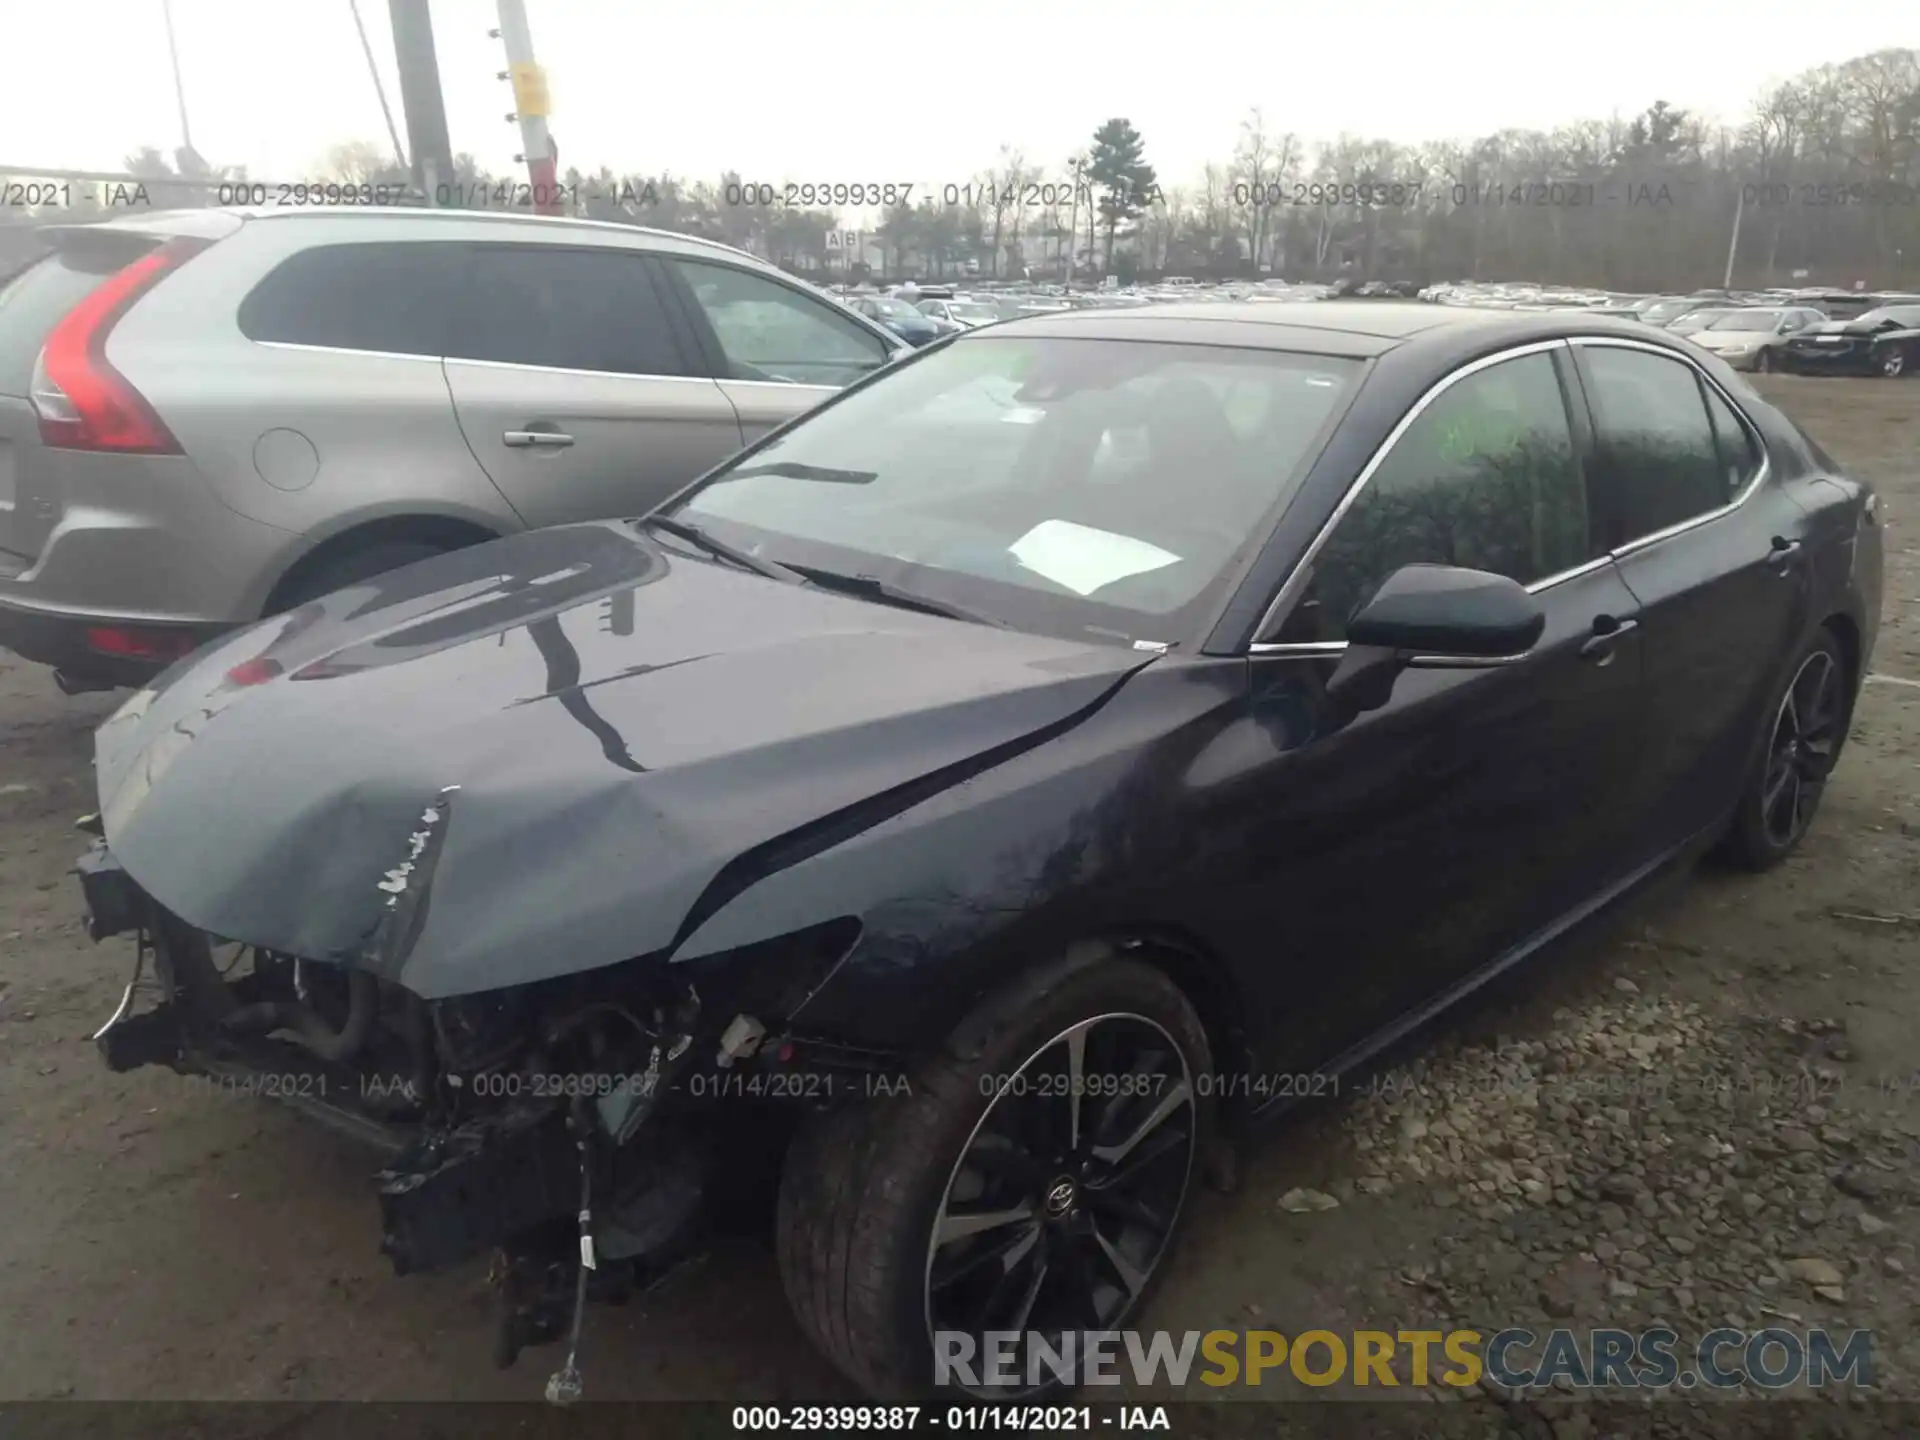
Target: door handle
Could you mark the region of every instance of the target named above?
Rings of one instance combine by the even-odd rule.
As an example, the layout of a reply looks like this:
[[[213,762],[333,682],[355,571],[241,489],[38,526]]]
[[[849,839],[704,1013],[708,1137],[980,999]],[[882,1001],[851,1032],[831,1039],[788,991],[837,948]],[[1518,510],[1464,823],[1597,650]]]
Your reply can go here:
[[[1578,650],[1579,657],[1604,665],[1611,661],[1615,652],[1615,644],[1619,639],[1637,629],[1638,622],[1632,619],[1618,620],[1608,616],[1596,618],[1593,635]]]
[[[1802,549],[1802,542],[1798,540],[1791,540],[1776,535],[1772,540],[1768,558],[1770,563],[1778,570],[1783,572],[1789,568]]]
[[[556,431],[517,430],[503,433],[503,443],[510,448],[564,448],[574,445],[574,436]]]

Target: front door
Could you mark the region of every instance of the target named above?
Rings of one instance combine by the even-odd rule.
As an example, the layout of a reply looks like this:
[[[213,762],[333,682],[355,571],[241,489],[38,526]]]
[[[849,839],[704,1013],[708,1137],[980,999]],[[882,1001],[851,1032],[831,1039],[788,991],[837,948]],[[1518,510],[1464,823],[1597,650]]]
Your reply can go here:
[[[1248,970],[1266,979],[1254,1001],[1281,1066],[1312,1069],[1403,1018],[1579,906],[1614,878],[1628,821],[1616,799],[1624,770],[1632,765],[1641,664],[1637,603],[1601,550],[1566,402],[1564,355],[1539,350],[1470,370],[1422,411],[1315,554],[1301,595],[1272,649],[1251,658],[1250,723],[1265,731],[1265,745],[1225,822],[1245,860],[1213,896],[1225,923],[1266,950]],[[1385,707],[1332,727],[1321,695],[1351,617],[1389,574],[1409,563],[1445,563],[1504,574],[1533,588],[1546,615],[1545,634],[1528,655],[1490,668],[1413,668],[1401,674]]]

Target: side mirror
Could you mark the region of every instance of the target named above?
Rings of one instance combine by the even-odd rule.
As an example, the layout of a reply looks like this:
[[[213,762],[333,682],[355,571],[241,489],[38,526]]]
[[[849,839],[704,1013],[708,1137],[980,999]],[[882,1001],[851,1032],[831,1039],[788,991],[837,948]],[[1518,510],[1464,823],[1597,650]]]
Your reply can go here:
[[[1508,577],[1457,567],[1417,564],[1395,571],[1347,626],[1347,652],[1326,685],[1329,699],[1356,713],[1385,705],[1400,670],[1425,663],[1471,667],[1494,666],[1530,651],[1545,629],[1545,616],[1532,594]]]
[[[1522,586],[1509,578],[1486,572],[1445,566],[1417,564],[1404,567],[1390,576],[1367,605],[1347,624],[1348,644],[1466,659],[1489,659],[1519,655],[1529,650],[1544,631],[1545,617],[1534,597]]]

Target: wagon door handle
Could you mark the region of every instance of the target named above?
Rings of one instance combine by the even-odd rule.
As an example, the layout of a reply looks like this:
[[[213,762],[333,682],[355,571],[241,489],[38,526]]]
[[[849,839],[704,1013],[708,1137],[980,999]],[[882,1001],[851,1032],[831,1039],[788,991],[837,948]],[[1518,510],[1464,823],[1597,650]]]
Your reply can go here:
[[[553,431],[518,430],[503,432],[503,443],[510,448],[564,448],[574,445],[574,437],[563,432]]]
[[[1784,573],[1789,568],[1802,549],[1802,541],[1776,536],[1772,540],[1768,558],[1770,564],[1776,569]]]
[[[1632,619],[1623,620],[1605,615],[1595,618],[1592,637],[1582,644],[1578,653],[1581,658],[1604,666],[1613,660],[1617,641],[1637,628],[1638,622]]]

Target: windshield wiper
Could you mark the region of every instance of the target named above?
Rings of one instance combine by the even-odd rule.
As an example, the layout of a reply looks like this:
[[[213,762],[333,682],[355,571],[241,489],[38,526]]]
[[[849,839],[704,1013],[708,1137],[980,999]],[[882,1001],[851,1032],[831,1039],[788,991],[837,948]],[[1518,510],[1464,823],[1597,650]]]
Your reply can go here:
[[[869,484],[878,479],[878,473],[816,466],[794,461],[776,461],[741,468],[729,472],[722,478],[727,480],[760,475],[769,475],[828,483],[859,485]]]
[[[899,588],[875,576],[846,574],[808,566],[794,566],[794,571],[819,588],[832,590],[894,606],[997,628],[1008,628],[1005,622],[959,605]]]
[[[717,538],[696,525],[668,516],[648,515],[635,522],[643,528],[656,529],[689,543],[716,557],[768,578],[791,583],[806,583],[806,578],[788,567],[754,555]]]

